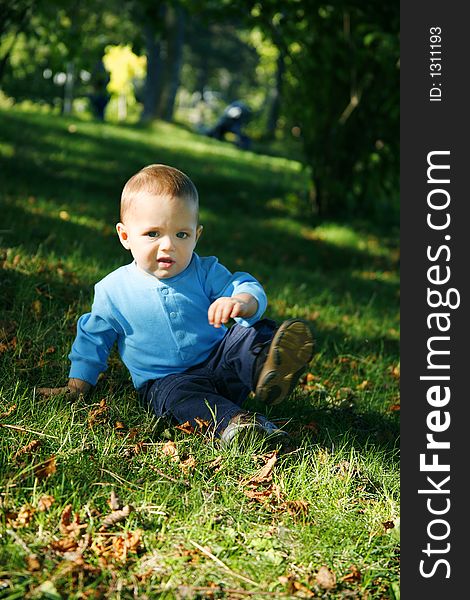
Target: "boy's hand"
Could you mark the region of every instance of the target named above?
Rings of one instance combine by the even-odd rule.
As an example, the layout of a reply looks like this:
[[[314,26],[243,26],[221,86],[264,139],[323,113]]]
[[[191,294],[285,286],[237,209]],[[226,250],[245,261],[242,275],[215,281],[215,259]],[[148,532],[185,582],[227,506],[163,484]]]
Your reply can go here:
[[[36,388],[37,393],[41,396],[46,397],[52,397],[63,394],[68,393],[69,393],[68,387],[66,386],[62,386],[64,387],[48,388],[49,387],[43,388]]]
[[[258,306],[257,300],[251,294],[239,294],[241,295],[230,297],[221,297],[211,304],[208,311],[208,319],[210,324],[217,328],[220,328],[222,324],[227,323],[230,318],[241,317],[248,318],[255,314]]]
[[[47,397],[52,397],[63,394],[68,394],[69,397],[76,398],[81,394],[85,395],[92,387],[88,382],[78,379],[70,378],[67,386],[52,388],[37,388],[37,392],[42,396]]]

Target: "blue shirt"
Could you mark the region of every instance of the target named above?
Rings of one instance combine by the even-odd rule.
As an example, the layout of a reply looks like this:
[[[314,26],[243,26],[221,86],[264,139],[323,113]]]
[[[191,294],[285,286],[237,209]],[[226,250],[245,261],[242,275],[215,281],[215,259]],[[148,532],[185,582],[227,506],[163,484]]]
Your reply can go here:
[[[77,378],[95,385],[100,373],[106,370],[108,356],[116,341],[120,356],[130,372],[135,389],[141,387],[146,381],[183,371],[204,361],[221,340],[227,331],[226,327],[216,328],[208,323],[208,309],[211,303],[220,297],[246,293],[253,295],[258,303],[258,312],[248,319],[236,318],[237,322],[244,326],[250,326],[260,319],[267,306],[266,294],[258,281],[248,273],[238,272],[232,274],[214,257],[201,258],[194,252],[189,266],[181,273],[171,278],[159,279],[139,269],[135,262],[117,269],[96,284],[94,300],[91,311],[81,316],[77,325],[77,335],[69,355],[71,361],[70,378]]]

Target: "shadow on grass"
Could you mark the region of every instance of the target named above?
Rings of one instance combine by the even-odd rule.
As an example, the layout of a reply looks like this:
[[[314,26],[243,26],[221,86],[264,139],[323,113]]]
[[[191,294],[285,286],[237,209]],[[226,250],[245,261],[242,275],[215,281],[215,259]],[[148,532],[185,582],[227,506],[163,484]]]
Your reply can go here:
[[[60,261],[76,255],[82,263],[95,263],[97,271],[104,273],[130,261],[130,255],[121,248],[113,229],[118,217],[119,199],[125,180],[144,165],[154,162],[172,164],[189,173],[199,189],[205,231],[197,250],[201,255],[216,254],[230,270],[248,270],[261,280],[269,296],[284,299],[287,305],[312,306],[312,297],[319,308],[338,305],[338,320],[326,322],[309,315],[301,315],[315,325],[319,346],[326,357],[333,358],[341,351],[359,355],[379,355],[389,361],[397,360],[399,343],[393,336],[359,333],[339,318],[346,310],[367,312],[367,319],[380,323],[395,305],[398,311],[397,281],[362,277],[362,271],[392,271],[397,267],[389,256],[351,247],[342,247],[311,235],[308,208],[300,199],[294,207],[286,199],[290,194],[302,198],[305,187],[305,177],[280,161],[279,166],[251,153],[224,153],[216,141],[201,141],[185,131],[173,148],[164,125],[146,131],[149,141],[142,142],[143,130],[139,127],[123,127],[119,138],[115,127],[24,113],[0,113],[0,169],[4,202],[2,213],[4,245],[11,248],[20,247],[31,255],[54,254]],[[317,420],[319,428],[318,443],[328,443],[328,439],[350,430],[356,444],[382,444],[388,447],[398,436],[397,419],[375,411],[360,411],[304,402],[303,406],[290,405],[285,411],[300,410],[305,419]],[[32,301],[39,287],[52,297],[52,304],[58,313],[82,295],[91,296],[92,282],[88,274],[76,273],[59,276],[58,271],[48,270],[46,258],[43,269],[28,274],[9,269],[4,272],[2,286],[6,293],[6,309],[10,310],[22,300]],[[361,235],[378,235],[385,246],[394,242],[370,223],[361,223]],[[276,304],[269,307],[271,317],[281,322],[286,316]],[[124,382],[125,371],[117,368],[109,373]],[[71,220],[59,219],[61,209],[70,212]],[[76,131],[67,129],[70,123],[75,124]],[[203,148],[191,147],[203,143]]]
[[[76,122],[75,133],[69,133],[68,125],[73,119],[43,117],[37,114],[13,113],[0,113],[0,140],[14,140],[14,145],[1,160],[5,181],[5,190],[15,194],[22,189],[34,190],[35,195],[45,194],[54,201],[65,202],[70,193],[83,192],[95,192],[95,198],[113,198],[113,203],[118,200],[123,186],[129,177],[146,164],[157,162],[176,165],[181,169],[188,172],[200,191],[201,198],[206,195],[214,200],[213,206],[218,209],[220,200],[227,196],[240,201],[239,208],[250,210],[271,197],[279,187],[287,184],[292,173],[270,173],[268,179],[263,161],[240,160],[243,154],[226,155],[217,153],[217,142],[213,142],[214,152],[207,152],[211,146],[204,140],[204,152],[191,152],[192,137],[188,137],[188,146],[171,148],[171,141],[165,140],[165,130],[146,130],[148,142],[144,143],[141,139],[116,137],[115,129],[104,125]],[[138,132],[142,135],[142,129],[127,127],[120,131]],[[93,207],[93,198],[89,198],[90,208]],[[232,185],[235,179],[240,186]]]
[[[328,290],[328,302],[340,305],[348,296],[354,306],[363,307],[375,299],[369,310],[372,317],[379,319],[380,313],[397,302],[397,283],[363,279],[353,272],[367,269],[386,270],[395,268],[387,255],[372,256],[366,251],[351,247],[344,248],[320,239],[313,239],[302,230],[305,220],[299,215],[293,217],[281,202],[267,208],[270,199],[288,194],[295,178],[292,173],[276,173],[255,163],[248,168],[235,158],[221,156],[216,166],[213,156],[159,148],[157,133],[148,132],[149,144],[136,140],[125,140],[107,135],[107,127],[94,124],[93,135],[80,132],[80,128],[92,125],[78,123],[76,133],[68,134],[66,119],[44,119],[41,115],[13,114],[6,117],[0,113],[2,137],[16,141],[13,156],[2,159],[5,201],[4,222],[8,230],[3,236],[8,247],[22,246],[31,254],[41,249],[65,258],[74,252],[96,263],[103,273],[131,260],[117,242],[113,227],[118,218],[118,201],[123,182],[143,164],[157,160],[176,164],[192,174],[201,191],[201,204],[206,228],[197,250],[202,254],[215,254],[232,270],[248,270],[261,279],[270,295],[288,294],[299,302],[310,302],[309,293],[317,297],[324,290]],[[65,209],[81,223],[61,220],[58,213]],[[295,229],[288,225],[293,222],[299,223]],[[282,216],[290,216],[284,224]],[[136,129],[126,128],[131,133]]]
[[[286,160],[274,165],[265,157],[243,152],[224,153],[224,143],[204,138],[196,152],[192,147],[197,136],[187,133],[187,143],[172,144],[168,136],[174,134],[175,128],[168,132],[163,124],[147,129],[136,126],[122,126],[118,128],[104,124],[88,123],[60,117],[51,118],[39,114],[4,112],[0,111],[0,143],[3,138],[9,148],[0,159],[4,176],[4,192],[16,195],[27,192],[39,196],[43,194],[60,205],[67,202],[68,198],[80,197],[84,207],[112,219],[117,215],[117,205],[124,182],[141,167],[152,162],[174,164],[189,174],[199,189],[203,208],[214,211],[218,218],[249,215],[259,218],[284,215],[303,224],[310,211],[308,202],[301,200],[308,186],[306,175],[296,170]],[[266,208],[266,203],[274,198],[285,200],[285,194],[295,195],[298,206],[294,209],[285,202]],[[370,223],[364,221],[360,226],[364,233],[385,234]],[[117,136],[116,131],[128,133],[130,137]],[[75,127],[73,134],[69,132],[69,124]],[[83,192],[91,195],[83,202]],[[142,141],[142,134],[147,134],[147,142]],[[131,135],[139,133],[139,139]]]
[[[345,402],[335,405],[315,395],[296,392],[291,398],[281,405],[267,409],[264,405],[255,399],[248,399],[246,408],[265,414],[291,435],[294,447],[300,445],[306,449],[324,448],[333,451],[363,450],[372,448],[387,453],[387,460],[391,459],[398,468],[399,462],[399,443],[400,429],[399,412],[388,412],[361,408],[353,402]]]

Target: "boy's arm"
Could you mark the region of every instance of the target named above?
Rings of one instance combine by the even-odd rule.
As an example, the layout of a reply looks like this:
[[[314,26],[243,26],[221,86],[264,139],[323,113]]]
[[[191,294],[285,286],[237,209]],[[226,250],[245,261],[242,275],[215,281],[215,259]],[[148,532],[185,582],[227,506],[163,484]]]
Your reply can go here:
[[[227,323],[229,319],[239,317],[247,319],[255,315],[258,310],[258,301],[252,294],[246,293],[239,293],[230,297],[223,297],[216,299],[210,306],[208,312],[208,319],[210,324],[219,329],[222,324]]]
[[[44,396],[49,397],[65,393],[72,398],[87,394],[96,383],[100,373],[106,370],[109,353],[117,337],[116,331],[109,319],[105,298],[98,284],[95,288],[95,296],[91,312],[81,316],[77,323],[77,334],[69,356],[71,363],[68,384],[62,387],[54,388],[37,388],[38,393]]]
[[[208,310],[209,323],[219,328],[222,323],[227,322],[229,318],[235,318],[238,324],[245,326],[250,326],[260,319],[266,310],[267,298],[262,286],[253,276],[245,272],[236,272],[232,274],[228,269],[219,263],[217,257],[207,257],[200,260],[204,289],[211,303]]]

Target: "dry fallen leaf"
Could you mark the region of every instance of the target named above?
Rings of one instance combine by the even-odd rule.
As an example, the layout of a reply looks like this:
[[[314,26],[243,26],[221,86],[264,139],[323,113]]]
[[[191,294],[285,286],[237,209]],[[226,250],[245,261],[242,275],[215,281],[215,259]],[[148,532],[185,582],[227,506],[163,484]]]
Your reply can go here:
[[[368,388],[369,386],[369,381],[367,380],[363,380],[361,383],[356,386],[356,388],[360,390],[364,390]]]
[[[32,572],[41,570],[41,565],[36,554],[31,554],[26,557],[28,571]]]
[[[318,571],[316,577],[316,583],[323,589],[328,590],[333,589],[336,585],[336,576],[329,568],[325,566],[321,566]]]
[[[99,529],[100,532],[106,531],[110,527],[115,524],[125,520],[129,516],[133,509],[132,505],[127,505],[119,510],[115,510],[104,518],[101,525]]]
[[[311,373],[308,373],[302,377],[299,383],[300,388],[305,392],[310,392],[311,388],[315,383],[317,379],[319,378]]]
[[[201,431],[201,432],[205,432],[210,426],[210,422],[204,419],[197,417],[195,417],[194,420]]]
[[[17,337],[13,336],[5,342],[0,342],[0,353],[3,353],[8,351],[9,350],[15,350],[15,349],[17,345]]]
[[[8,513],[7,517],[10,521],[12,527],[16,529],[28,526],[32,520],[36,509],[28,504],[24,504],[20,509],[18,513]]]
[[[280,489],[276,484],[272,482],[272,472],[277,460],[277,451],[273,451],[260,457],[265,463],[262,468],[257,471],[251,478],[243,482],[243,493],[248,497],[257,501],[265,503],[269,501],[280,502],[281,496]]]
[[[191,435],[196,433],[200,434],[205,432],[210,426],[209,421],[203,419],[195,416],[194,420],[196,424],[196,428],[189,420],[181,424],[176,426],[176,428],[186,434]]]
[[[141,452],[146,450],[146,447],[144,442],[142,441],[140,441],[136,444],[135,444],[131,451],[131,455],[136,455],[141,453]]]
[[[60,531],[63,533],[68,533],[72,514],[72,505],[68,504],[64,509],[61,515],[60,527]]]
[[[260,469],[248,480],[246,482],[247,485],[266,483],[270,482],[272,479],[272,472],[275,465],[277,461],[277,452],[276,450],[262,456],[262,458],[265,462],[264,466]]]
[[[98,536],[93,540],[92,549],[106,565],[108,560],[116,560],[122,563],[126,562],[129,552],[137,553],[141,546],[141,537],[142,533],[139,529],[132,532],[126,532],[122,534],[116,534],[109,536]]]
[[[136,438],[140,431],[139,428],[134,428],[136,427],[129,429],[127,437],[128,440],[133,440]]]
[[[350,572],[341,578],[342,583],[343,582],[360,582],[362,577],[361,573],[359,570],[355,565],[351,565],[350,568]]]
[[[77,551],[76,553],[71,553],[67,556],[64,556],[67,560],[62,561],[58,567],[55,577],[68,578],[74,581],[84,581],[93,582],[101,573],[100,568],[87,563],[81,554]],[[92,597],[103,598],[105,597],[101,589],[101,585],[99,583],[98,587],[93,589],[93,594],[92,596],[86,592],[79,597],[86,598]],[[49,595],[42,596],[40,597],[58,598],[60,596],[55,587],[52,590],[48,589]]]
[[[120,435],[124,435],[127,433],[127,429],[123,422],[117,421],[115,424],[115,430],[116,434]]]
[[[56,472],[56,459],[53,454],[51,457],[39,464],[34,468],[34,472],[37,478],[40,480],[46,479]]]
[[[29,454],[33,452],[39,448],[41,444],[41,440],[32,440],[30,443],[24,446],[17,451],[13,457],[13,460],[15,460],[20,456],[24,455],[25,454]]]
[[[194,456],[190,455],[189,457],[183,460],[179,463],[181,468],[186,475],[190,470],[195,468],[196,464],[196,460],[195,460]]]
[[[167,442],[162,446],[162,451],[164,455],[171,457],[174,461],[179,461],[179,457],[177,448],[175,443],[171,440]]]
[[[111,509],[111,510],[115,511],[121,509],[123,505],[121,499],[116,494],[113,487],[112,491],[111,489],[110,499],[108,500],[108,504]]]
[[[85,550],[90,546],[91,538],[90,534],[86,533],[83,537],[78,539],[73,537],[67,536],[51,542],[51,548],[55,551],[63,554],[67,561],[76,561],[80,560]]]
[[[297,596],[300,594],[303,595],[300,597],[305,597],[309,598],[315,596],[314,592],[308,588],[304,585],[297,581],[293,581],[291,585],[292,589],[293,592],[294,590]]]
[[[8,408],[5,412],[1,413],[0,414],[0,420],[9,416],[16,410],[17,406],[17,404],[14,404]]]
[[[0,321],[0,354],[1,354],[10,350],[15,350],[17,344],[17,340],[16,333],[18,326],[15,321]]]
[[[262,486],[246,487],[243,491],[244,495],[251,499],[255,500],[262,503],[273,502],[279,503],[281,499],[281,492],[279,486],[272,482],[269,486]]]
[[[63,553],[68,552],[75,550],[78,546],[78,542],[75,538],[69,537],[64,537],[57,540],[52,541],[50,545],[53,550],[57,552]]]
[[[293,516],[308,515],[309,505],[306,501],[302,500],[290,500],[286,501],[279,505],[278,510],[286,510]]]
[[[55,501],[54,497],[50,495],[42,495],[38,502],[38,509],[40,512],[44,512],[48,510],[52,505]]]
[[[336,391],[336,395],[335,396],[337,400],[343,400],[347,401],[349,400],[353,400],[355,395],[353,390],[349,387],[341,387]]]
[[[188,421],[185,422],[179,425],[176,425],[175,428],[181,431],[186,434],[193,434],[195,430],[192,424]]]
[[[214,472],[218,472],[220,470],[222,461],[223,460],[221,455],[218,455],[215,459],[208,464],[208,466],[210,469],[214,469]]]
[[[102,424],[108,422],[110,408],[107,406],[105,397],[100,402],[98,407],[93,409],[89,411],[88,418],[88,427],[91,428],[95,425]]]
[[[199,549],[195,548],[187,548],[180,546],[177,551],[179,556],[184,558],[187,563],[198,563],[203,555]]]
[[[295,595],[295,597],[310,598],[315,596],[314,592],[296,580],[292,574],[287,575],[289,576],[282,576],[278,577],[279,582],[284,585],[288,585],[288,590],[290,594]]]
[[[141,530],[138,529],[133,532],[127,532],[122,535],[114,537],[113,542],[113,549],[117,559],[121,562],[125,562],[127,559],[127,554],[130,552],[137,553],[137,552],[141,545]]]
[[[85,530],[87,526],[86,524],[81,524],[79,514],[77,511],[72,517],[72,505],[68,504],[64,509],[62,513],[59,527],[62,534],[67,535],[71,534],[78,538],[84,528]]]

